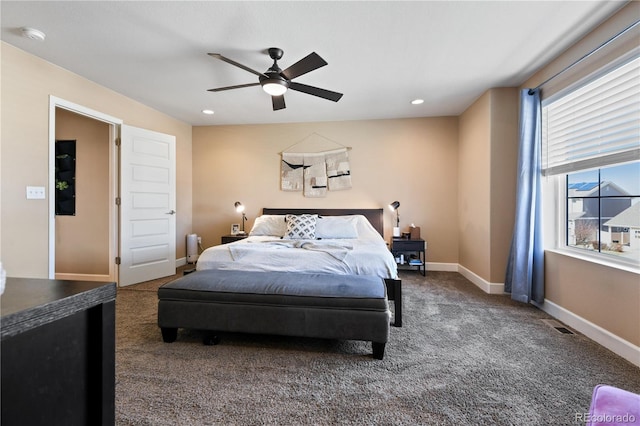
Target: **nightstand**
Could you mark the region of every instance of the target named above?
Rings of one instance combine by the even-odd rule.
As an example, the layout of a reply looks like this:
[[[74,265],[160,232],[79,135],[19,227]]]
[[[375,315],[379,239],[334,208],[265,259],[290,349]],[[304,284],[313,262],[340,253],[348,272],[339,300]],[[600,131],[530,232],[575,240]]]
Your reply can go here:
[[[234,235],[228,234],[230,235],[225,235],[221,237],[221,244],[225,244],[240,240],[247,238],[248,234],[238,234]]]
[[[393,237],[391,241],[391,251],[398,265],[398,270],[405,269],[413,270],[413,268],[424,276],[426,275],[425,259],[426,245],[425,241],[422,239],[406,239]]]

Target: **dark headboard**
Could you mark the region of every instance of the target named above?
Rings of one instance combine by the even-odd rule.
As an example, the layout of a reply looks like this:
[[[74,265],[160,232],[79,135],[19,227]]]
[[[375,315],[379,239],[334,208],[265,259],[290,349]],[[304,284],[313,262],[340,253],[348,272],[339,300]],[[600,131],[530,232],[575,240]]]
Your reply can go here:
[[[372,225],[380,234],[384,239],[383,230],[383,209],[331,209],[295,208],[263,208],[263,214],[281,215],[286,214],[315,214],[327,216],[352,215],[362,215],[366,217]]]

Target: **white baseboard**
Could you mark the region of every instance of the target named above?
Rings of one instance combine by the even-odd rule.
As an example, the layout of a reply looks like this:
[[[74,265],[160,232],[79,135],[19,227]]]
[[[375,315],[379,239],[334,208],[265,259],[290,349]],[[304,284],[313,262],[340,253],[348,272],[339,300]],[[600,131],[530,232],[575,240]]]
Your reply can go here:
[[[426,270],[429,271],[437,271],[454,272],[458,272],[458,264],[450,263],[427,262],[426,265]]]
[[[487,281],[473,272],[461,265],[458,265],[458,272],[466,278],[485,292],[489,294],[504,294],[504,283],[491,283]]]
[[[187,264],[186,259],[186,257],[181,258],[177,259],[176,260],[176,268]]]
[[[640,367],[640,347],[637,346],[617,336],[597,325],[554,303],[545,299],[544,303],[540,304],[535,303],[536,306],[545,312],[561,321],[570,327],[583,334],[587,337],[629,361],[635,365]]]

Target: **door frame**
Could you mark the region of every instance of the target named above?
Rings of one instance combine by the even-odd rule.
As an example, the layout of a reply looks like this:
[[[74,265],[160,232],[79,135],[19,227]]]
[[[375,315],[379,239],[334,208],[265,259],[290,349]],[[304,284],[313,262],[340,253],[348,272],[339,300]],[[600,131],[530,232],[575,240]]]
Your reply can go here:
[[[119,222],[118,207],[115,202],[119,192],[119,168],[117,140],[123,120],[54,96],[49,96],[49,176],[48,180],[49,208],[49,231],[48,235],[49,253],[49,264],[48,271],[49,279],[56,279],[55,265],[56,255],[55,248],[56,244],[55,225],[55,152],[56,108],[63,109],[109,124],[109,197],[113,202],[109,211],[109,232],[110,236],[109,253],[109,275],[65,274],[58,274],[58,279],[67,279],[91,281],[118,281],[118,274],[116,259],[118,255],[119,233]]]

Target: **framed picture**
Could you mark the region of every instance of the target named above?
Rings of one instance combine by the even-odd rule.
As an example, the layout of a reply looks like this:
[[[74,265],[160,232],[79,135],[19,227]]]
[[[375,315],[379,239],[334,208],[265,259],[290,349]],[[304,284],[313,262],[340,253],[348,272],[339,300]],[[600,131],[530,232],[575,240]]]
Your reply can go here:
[[[231,235],[237,235],[240,231],[240,225],[238,224],[232,224],[231,227]]]

